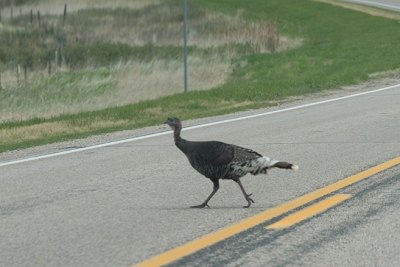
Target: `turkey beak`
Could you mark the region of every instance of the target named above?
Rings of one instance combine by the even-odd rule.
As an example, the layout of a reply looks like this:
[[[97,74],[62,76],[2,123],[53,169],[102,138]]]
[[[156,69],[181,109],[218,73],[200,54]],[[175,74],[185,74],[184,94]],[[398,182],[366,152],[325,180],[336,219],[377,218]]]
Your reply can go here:
[[[168,120],[167,119],[164,123],[164,124],[168,124]]]

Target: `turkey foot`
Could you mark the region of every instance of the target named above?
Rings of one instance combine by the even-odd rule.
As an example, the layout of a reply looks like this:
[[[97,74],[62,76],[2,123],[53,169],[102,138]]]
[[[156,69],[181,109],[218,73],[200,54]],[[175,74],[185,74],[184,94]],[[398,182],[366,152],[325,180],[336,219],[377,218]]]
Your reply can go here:
[[[247,195],[246,193],[245,197],[248,202],[248,205],[247,206],[243,206],[243,208],[249,208],[251,204],[251,203],[255,203],[253,199],[249,197],[253,194],[249,194]]]
[[[253,194],[247,194],[240,180],[241,179],[238,179],[233,181],[237,182],[240,187],[241,190],[244,196],[248,203],[248,205],[246,206],[243,207],[245,208],[249,208],[252,202],[253,204],[254,202],[255,201],[251,198],[249,197]]]
[[[200,208],[209,207],[209,205],[207,204],[209,201],[218,190],[219,188],[219,181],[217,180],[215,180],[213,181],[214,185],[213,190],[206,200],[200,205],[195,206],[191,206],[191,208]]]
[[[209,207],[207,208],[211,207],[206,203],[202,203],[204,204],[193,206],[190,207],[193,208],[200,208]]]

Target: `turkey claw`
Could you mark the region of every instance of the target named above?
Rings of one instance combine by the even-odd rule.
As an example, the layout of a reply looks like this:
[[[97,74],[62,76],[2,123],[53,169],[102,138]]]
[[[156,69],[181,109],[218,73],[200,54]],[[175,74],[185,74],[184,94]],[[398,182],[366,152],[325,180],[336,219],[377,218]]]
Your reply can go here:
[[[251,204],[251,203],[255,203],[253,199],[249,197],[253,194],[249,194],[247,195],[246,196],[246,200],[248,201],[248,205],[247,206],[243,206],[243,208],[249,208]]]

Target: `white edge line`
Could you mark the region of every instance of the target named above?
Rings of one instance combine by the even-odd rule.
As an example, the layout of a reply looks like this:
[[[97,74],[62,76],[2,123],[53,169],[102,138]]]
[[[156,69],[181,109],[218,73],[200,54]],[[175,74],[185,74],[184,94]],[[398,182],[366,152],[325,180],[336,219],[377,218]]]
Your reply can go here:
[[[187,127],[182,130],[183,131],[196,129],[215,125],[243,120],[248,119],[280,113],[309,107],[328,103],[369,94],[392,89],[400,86],[399,84],[387,87],[360,93],[335,98],[316,102],[293,107],[251,115],[230,119]],[[59,152],[27,158],[10,161],[8,162],[0,163],[0,167],[38,160],[59,156],[89,150],[110,146],[131,142],[170,134],[173,131],[169,130],[169,131],[162,132],[146,135],[115,141],[94,145],[81,148],[73,149],[66,151]]]

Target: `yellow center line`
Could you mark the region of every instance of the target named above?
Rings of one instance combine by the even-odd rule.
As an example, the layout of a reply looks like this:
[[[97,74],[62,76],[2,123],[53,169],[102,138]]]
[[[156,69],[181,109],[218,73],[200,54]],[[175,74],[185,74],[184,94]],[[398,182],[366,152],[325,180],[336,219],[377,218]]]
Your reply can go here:
[[[354,175],[318,190],[293,200],[285,203],[233,225],[225,228],[173,249],[133,266],[135,267],[151,266],[154,267],[164,265],[188,255],[218,242],[255,226],[307,203],[345,187],[398,164],[400,164],[400,157],[396,158]]]
[[[338,204],[347,199],[351,197],[351,195],[345,194],[336,195],[326,199],[311,206],[297,212],[288,216],[277,222],[265,227],[267,229],[272,229],[289,227],[295,224],[327,209]]]

